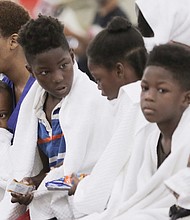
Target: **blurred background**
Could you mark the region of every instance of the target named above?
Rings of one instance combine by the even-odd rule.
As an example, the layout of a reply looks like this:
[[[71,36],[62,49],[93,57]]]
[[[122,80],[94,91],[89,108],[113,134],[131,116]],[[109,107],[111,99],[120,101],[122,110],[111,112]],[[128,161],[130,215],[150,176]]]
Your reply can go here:
[[[93,80],[89,71],[87,65],[86,49],[89,43],[99,31],[106,27],[110,20],[115,16],[120,16],[124,17],[129,20],[132,24],[136,26],[137,21],[137,17],[135,9],[135,0],[16,0],[16,2],[24,6],[29,12],[32,18],[36,18],[40,13],[44,15],[49,15],[58,18],[64,25],[64,32],[68,40],[70,47],[74,49],[76,57],[79,67],[82,71],[87,73],[92,80]]]
[[[90,25],[94,15],[97,9],[97,1],[95,0],[41,0],[43,1],[37,0],[15,0],[15,2],[18,2],[23,5],[30,11],[32,16],[35,16],[36,11],[40,4],[40,2],[46,2],[47,4],[54,5],[61,5],[64,7],[68,6],[72,8],[75,12],[78,19],[82,27],[85,29]],[[130,19],[133,24],[136,24],[135,4],[135,0],[118,0],[119,5],[121,6],[123,10],[127,13]]]

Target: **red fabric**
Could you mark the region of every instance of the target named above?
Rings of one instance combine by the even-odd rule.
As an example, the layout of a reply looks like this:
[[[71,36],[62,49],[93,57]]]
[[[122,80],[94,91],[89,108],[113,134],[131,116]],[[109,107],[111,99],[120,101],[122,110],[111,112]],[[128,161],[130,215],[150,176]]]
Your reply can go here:
[[[18,2],[26,8],[29,12],[32,17],[33,15],[33,9],[34,9],[36,5],[39,0],[19,0]]]
[[[23,214],[23,215],[16,219],[17,220],[30,220],[29,209],[28,211]]]

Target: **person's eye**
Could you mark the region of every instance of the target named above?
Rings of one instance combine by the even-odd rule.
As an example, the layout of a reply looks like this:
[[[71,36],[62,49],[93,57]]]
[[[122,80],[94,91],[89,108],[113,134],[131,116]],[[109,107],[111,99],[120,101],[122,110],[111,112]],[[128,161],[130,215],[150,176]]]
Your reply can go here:
[[[148,90],[148,86],[142,85],[141,86],[142,91],[147,91]]]
[[[61,64],[63,65],[60,65],[60,69],[64,69],[66,65],[65,64]]]
[[[44,76],[48,74],[50,72],[46,71],[42,71],[41,73],[40,71],[40,75]]]
[[[67,67],[68,65],[69,67],[69,63],[64,63],[60,65],[60,69],[63,69]]]
[[[1,119],[5,119],[7,115],[4,113],[0,113],[0,117]]]
[[[168,91],[166,89],[160,88],[158,90],[159,93],[166,93]]]

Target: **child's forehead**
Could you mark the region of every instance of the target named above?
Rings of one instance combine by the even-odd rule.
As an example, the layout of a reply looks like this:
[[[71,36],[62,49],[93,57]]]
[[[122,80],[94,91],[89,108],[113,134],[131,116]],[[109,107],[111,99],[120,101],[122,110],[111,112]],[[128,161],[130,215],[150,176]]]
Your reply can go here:
[[[60,55],[64,54],[65,56],[70,54],[70,51],[68,49],[64,49],[64,48],[60,46],[61,47],[53,48],[48,48],[37,54],[36,53],[36,57],[41,56],[56,55]]]
[[[173,71],[172,70],[161,65],[149,65],[151,66],[146,66],[144,72],[144,74],[143,75],[147,73],[147,72],[151,72],[152,74],[159,73],[163,73],[163,74],[172,76],[173,75]]]
[[[142,79],[143,80],[149,80],[166,81],[170,81],[175,79],[175,77],[173,71],[169,69],[162,66],[147,66],[144,71],[144,73]]]
[[[61,60],[67,59],[71,57],[69,50],[66,50],[61,47],[57,48],[53,48],[46,50],[41,53],[35,55],[31,61],[34,64],[38,63],[38,64],[51,60],[53,62],[59,62]]]
[[[8,84],[3,81],[0,81],[0,93],[4,93],[2,94],[6,93],[8,94],[12,93],[11,90],[11,89]]]
[[[8,89],[5,88],[0,86],[0,94],[8,93]]]
[[[7,89],[0,87],[0,100],[1,98],[0,103],[2,99],[5,100],[10,101],[8,99],[10,98],[11,100],[11,96],[10,93]]]

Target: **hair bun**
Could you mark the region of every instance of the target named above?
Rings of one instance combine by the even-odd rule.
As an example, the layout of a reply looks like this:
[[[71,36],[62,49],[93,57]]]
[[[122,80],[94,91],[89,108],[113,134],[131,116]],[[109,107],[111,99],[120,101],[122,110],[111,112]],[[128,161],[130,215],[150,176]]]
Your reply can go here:
[[[126,31],[131,28],[132,24],[125,18],[120,16],[117,16],[113,17],[109,24],[108,23],[107,30],[110,32],[119,32]]]

